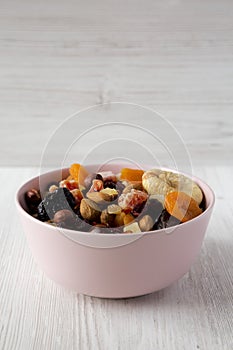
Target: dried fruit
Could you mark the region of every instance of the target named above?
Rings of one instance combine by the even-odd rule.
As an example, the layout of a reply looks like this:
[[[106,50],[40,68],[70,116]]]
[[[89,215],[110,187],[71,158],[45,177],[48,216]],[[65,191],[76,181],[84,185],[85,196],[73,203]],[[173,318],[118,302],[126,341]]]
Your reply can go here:
[[[147,200],[148,196],[145,192],[133,189],[131,189],[131,191],[125,194],[123,192],[121,195],[118,199],[118,205],[124,210],[128,211],[132,211],[135,207],[135,206],[144,202]]]
[[[124,225],[124,217],[126,216],[125,212],[120,212],[122,213],[116,214],[114,221],[114,226],[119,227]]]
[[[161,214],[157,222],[154,226],[153,229],[158,230],[156,229],[161,229],[170,227],[181,224],[180,223],[180,220],[179,220],[173,216],[168,213],[166,209],[164,209]]]
[[[101,212],[99,206],[93,201],[89,199],[84,198],[81,200],[80,207],[80,212],[83,218],[87,220],[95,221],[99,221],[100,216]]]
[[[176,191],[178,192],[172,192],[168,194],[165,198],[165,207],[169,214],[175,217],[181,221],[181,222],[185,222],[190,220],[194,218],[202,213],[202,209],[199,208],[198,204],[193,198],[186,194],[187,193]]]
[[[151,216],[147,215],[144,215],[139,221],[139,226],[141,230],[141,231],[145,232],[146,231],[150,231],[154,225],[154,221]]]
[[[152,219],[154,224],[158,221],[161,214],[163,210],[163,206],[162,206],[161,202],[160,202],[152,196],[150,196],[146,203],[142,212],[141,215],[149,215]]]
[[[78,181],[74,180],[66,180],[68,179],[60,181],[59,186],[60,187],[64,187],[71,191],[71,190],[78,189],[79,187]],[[50,189],[49,192],[51,192]]]
[[[130,223],[134,221],[134,216],[129,213],[125,215],[123,219],[124,223],[124,225],[128,225]]]
[[[153,169],[148,171],[143,174],[142,179],[143,188],[147,191],[148,194],[153,194],[166,196],[168,193],[176,191],[185,192],[196,200],[199,205],[203,198],[202,192],[199,186],[193,181],[189,178],[181,174],[173,173],[174,172],[163,171],[159,169]]]
[[[103,183],[103,181],[99,179],[94,179],[92,182],[92,184],[90,188],[89,192],[97,192],[103,189],[104,188]]]
[[[75,199],[75,201],[76,205],[80,204],[81,201],[83,197],[82,192],[78,189],[75,189],[71,190],[71,192],[73,196]]]
[[[48,193],[44,199],[41,202],[38,207],[38,218],[43,221],[46,221],[50,219],[53,219],[55,213],[60,210],[65,209],[74,209],[75,205],[75,200],[73,196],[70,191],[66,188],[59,188],[52,193]]]
[[[30,210],[31,213],[36,213],[37,211],[37,207],[38,205],[41,201],[41,197],[39,191],[38,191],[35,189],[31,189],[25,193],[25,200],[29,210]]]
[[[78,181],[79,185],[80,185],[84,186],[84,182],[86,177],[87,177],[89,173],[88,172],[85,168],[85,167],[79,164],[75,163],[76,164],[72,164],[69,170],[70,175],[71,175],[74,180]]]
[[[144,173],[144,171],[139,169],[122,168],[121,171],[120,178],[121,180],[136,181],[142,181],[142,176]]]

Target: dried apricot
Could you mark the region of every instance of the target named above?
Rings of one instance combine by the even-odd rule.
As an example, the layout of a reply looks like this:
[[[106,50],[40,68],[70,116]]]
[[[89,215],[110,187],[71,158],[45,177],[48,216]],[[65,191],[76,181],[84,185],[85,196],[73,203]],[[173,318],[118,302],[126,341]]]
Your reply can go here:
[[[79,185],[80,185],[84,186],[84,182],[85,178],[89,175],[88,171],[85,168],[85,167],[79,164],[75,163],[76,164],[72,164],[69,170],[70,175],[71,175],[74,180],[78,181]]]
[[[178,192],[172,192],[167,194],[165,198],[165,207],[169,214],[175,217],[181,221],[181,222],[185,222],[190,220],[194,218],[202,213],[202,209],[199,208],[198,204],[193,198],[186,194],[187,193],[176,191]]]
[[[121,171],[120,178],[121,180],[134,181],[142,181],[142,176],[144,173],[144,171],[139,169],[122,168]]]

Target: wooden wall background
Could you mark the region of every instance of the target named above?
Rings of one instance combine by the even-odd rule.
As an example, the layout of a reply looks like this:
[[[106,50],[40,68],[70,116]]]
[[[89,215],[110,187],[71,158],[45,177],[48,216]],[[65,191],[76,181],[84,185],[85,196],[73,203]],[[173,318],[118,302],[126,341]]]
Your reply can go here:
[[[68,116],[79,109],[103,102],[120,101],[137,103],[154,108],[164,115],[175,126],[182,136],[192,157],[194,165],[232,164],[233,142],[233,100],[233,3],[229,0],[186,1],[182,0],[155,1],[151,0],[141,1],[82,1],[43,0],[35,3],[28,0],[16,1],[0,1],[0,124],[0,165],[10,165],[37,166],[44,146],[56,126]]]

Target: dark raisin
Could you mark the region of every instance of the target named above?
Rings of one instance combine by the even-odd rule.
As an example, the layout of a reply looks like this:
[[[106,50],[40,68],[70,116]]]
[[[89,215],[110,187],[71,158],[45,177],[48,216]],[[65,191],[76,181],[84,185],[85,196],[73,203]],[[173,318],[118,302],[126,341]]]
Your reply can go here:
[[[140,214],[143,210],[145,206],[146,202],[142,202],[142,203],[136,205],[132,211],[131,213],[136,217],[140,215]]]
[[[162,212],[163,212],[163,207],[161,203],[156,199],[152,198],[149,197],[144,207],[139,216],[139,218],[145,215],[150,215],[153,220],[153,221],[155,225],[158,221]]]
[[[41,221],[45,221],[49,219],[53,219],[55,213],[60,210],[64,209],[73,210],[75,206],[75,199],[70,191],[66,188],[59,188],[52,193],[48,193],[41,203],[39,204],[38,209],[38,216]]]
[[[164,209],[161,214],[157,223],[156,222],[153,228],[154,230],[166,228],[181,224],[180,223],[180,220],[172,216],[168,213],[166,209]]]
[[[107,188],[116,189],[116,183],[110,180],[106,180],[105,182],[104,180],[104,188]]]
[[[25,200],[28,207],[30,213],[33,214],[37,213],[37,207],[41,201],[41,197],[40,192],[35,189],[31,189],[25,193]]]
[[[103,182],[104,182],[103,178],[101,174],[96,174],[95,179],[100,180]]]

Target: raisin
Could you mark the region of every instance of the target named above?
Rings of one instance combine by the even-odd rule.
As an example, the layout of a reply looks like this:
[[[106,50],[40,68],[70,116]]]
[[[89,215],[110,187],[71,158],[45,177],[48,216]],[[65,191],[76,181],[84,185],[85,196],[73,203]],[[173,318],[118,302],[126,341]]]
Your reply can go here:
[[[116,183],[110,180],[111,181],[107,180],[105,181],[104,182],[104,188],[107,188],[116,189]]]
[[[103,178],[101,174],[96,174],[95,179],[100,180],[103,182],[104,182]]]
[[[168,213],[166,209],[164,209],[161,214],[157,223],[156,222],[153,228],[155,230],[171,227],[180,224],[180,220],[179,220],[173,216]]]
[[[41,197],[40,192],[35,189],[31,189],[25,193],[25,200],[29,210],[31,214],[35,214],[37,211],[37,207],[41,201]]]
[[[60,210],[64,209],[73,210],[75,206],[75,199],[71,193],[67,188],[59,188],[52,193],[48,193],[46,197],[42,200],[38,207],[38,216],[41,221],[46,221],[53,218],[55,213]]]

